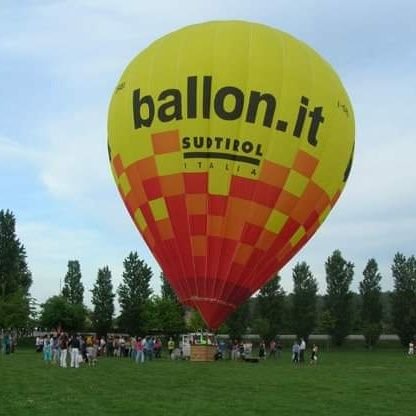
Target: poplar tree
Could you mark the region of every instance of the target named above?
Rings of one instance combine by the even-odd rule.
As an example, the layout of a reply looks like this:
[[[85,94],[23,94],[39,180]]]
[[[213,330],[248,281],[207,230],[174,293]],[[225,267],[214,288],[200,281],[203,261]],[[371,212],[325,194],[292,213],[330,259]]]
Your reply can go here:
[[[148,265],[138,256],[137,252],[130,252],[123,263],[124,267],[122,283],[118,286],[118,298],[121,310],[119,321],[121,327],[132,335],[143,335],[143,331],[149,326],[146,320],[146,311],[152,291],[150,287],[150,282],[153,275],[152,271]]]
[[[16,223],[14,214],[8,210],[0,210],[0,328],[20,328],[25,327],[29,323],[31,312],[29,289],[32,283],[32,276],[27,263],[26,251],[24,246],[17,237],[15,229]]]
[[[92,291],[92,304],[94,305],[93,316],[93,326],[99,335],[106,336],[112,327],[114,311],[114,299],[115,295],[113,292],[113,287],[111,279],[111,270],[106,266],[98,270],[97,278]]]
[[[339,250],[335,250],[331,256],[327,260],[325,264],[326,273],[327,293],[325,297],[325,316],[328,322],[332,322],[331,326],[326,328],[331,336],[335,345],[342,345],[346,337],[351,331],[353,321],[352,310],[352,293],[350,289],[354,273],[354,264],[345,260]]]
[[[394,258],[392,267],[392,271],[394,282],[394,290],[392,294],[392,309],[393,323],[401,342],[405,346],[413,339],[416,333],[416,260],[414,256],[407,258],[401,253],[397,253]]]
[[[268,333],[264,335],[268,341],[275,338],[278,333],[281,332],[283,320],[283,316],[285,311],[285,293],[280,282],[281,278],[278,274],[265,285],[261,289],[257,297],[257,315],[262,319],[266,321],[266,327],[268,323]]]
[[[32,276],[27,264],[26,257],[26,251],[24,246],[17,237],[15,229],[16,221],[13,213],[8,210],[0,210],[0,297],[4,299],[7,296],[19,290],[27,295],[32,282]]]
[[[306,262],[302,262],[295,265],[292,276],[293,278],[294,288],[292,300],[292,318],[293,322],[292,325],[296,335],[300,338],[304,338],[306,342],[315,327],[317,320],[317,298],[318,284]]]
[[[360,293],[362,302],[361,307],[361,314],[362,330],[366,341],[366,345],[371,348],[376,344],[382,331],[382,318],[383,312],[381,300],[381,288],[380,284],[382,277],[378,270],[378,266],[375,259],[370,259],[367,264],[363,272],[364,277],[359,286]]]
[[[84,287],[81,281],[81,277],[82,279],[80,264],[78,260],[69,260],[68,263],[68,269],[64,279],[64,286],[62,290],[62,296],[71,304],[75,305],[77,304],[82,305],[83,303]]]

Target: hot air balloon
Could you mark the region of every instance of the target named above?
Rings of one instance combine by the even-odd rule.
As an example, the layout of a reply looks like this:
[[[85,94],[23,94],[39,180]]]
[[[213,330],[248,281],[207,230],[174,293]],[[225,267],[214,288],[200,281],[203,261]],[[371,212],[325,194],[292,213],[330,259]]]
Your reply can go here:
[[[156,41],[134,58],[126,68],[112,95],[108,118],[108,148],[112,171],[120,194],[133,221],[182,302],[199,310],[209,329],[217,329],[229,314],[273,277],[305,244],[316,232],[340,196],[350,172],[354,147],[354,118],[351,103],[341,82],[331,66],[306,44],[281,31],[259,24],[240,21],[216,21],[185,27]]]

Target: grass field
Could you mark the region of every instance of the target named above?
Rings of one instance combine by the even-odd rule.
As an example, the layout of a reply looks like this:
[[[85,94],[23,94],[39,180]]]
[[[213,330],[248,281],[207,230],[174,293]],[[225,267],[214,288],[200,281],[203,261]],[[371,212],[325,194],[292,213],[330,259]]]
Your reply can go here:
[[[45,364],[39,354],[28,349],[19,351],[12,355],[0,356],[0,415],[14,416],[25,415],[57,416],[72,415],[86,416],[121,415],[153,416],[160,415],[178,416],[187,415],[309,415],[396,415],[403,416],[416,414],[416,358],[409,358],[400,350],[320,352],[320,361],[317,367],[294,368],[287,354],[278,360],[267,360],[258,364],[227,361],[208,363],[162,360],[137,365],[129,359],[101,358],[95,368],[65,369]]]

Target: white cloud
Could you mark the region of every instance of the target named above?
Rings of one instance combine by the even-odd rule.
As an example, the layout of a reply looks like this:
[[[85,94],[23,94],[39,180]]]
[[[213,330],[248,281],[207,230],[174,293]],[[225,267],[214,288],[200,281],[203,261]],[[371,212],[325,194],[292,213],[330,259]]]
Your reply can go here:
[[[109,167],[106,140],[106,123],[105,112],[96,111],[74,112],[65,118],[50,120],[45,127],[46,139],[43,151],[43,162],[41,168],[41,176],[46,186],[53,195],[66,199],[76,199],[81,198],[87,194],[91,195],[100,190],[109,178]]]
[[[53,197],[65,200],[77,201],[94,198],[103,192],[112,182],[107,153],[106,128],[106,112],[97,110],[96,111],[74,112],[67,114],[65,118],[56,118],[45,122],[41,129],[43,138],[24,144],[15,139],[0,137],[0,159],[14,166],[21,166],[21,164],[29,164],[35,168],[40,179],[48,191]]]
[[[17,161],[19,162],[36,163],[41,159],[41,154],[34,149],[27,147],[23,145],[19,142],[6,137],[2,137],[0,134],[0,162],[5,163],[11,164]]]
[[[375,218],[388,217],[391,223],[399,222],[403,215],[413,217],[416,209],[416,196],[413,191],[416,180],[416,171],[414,167],[414,154],[416,150],[416,144],[406,136],[399,138],[394,138],[394,145],[387,139],[374,146],[368,146],[357,144],[356,156],[351,177],[345,192],[346,201],[343,208],[346,215],[367,221],[369,217]]]

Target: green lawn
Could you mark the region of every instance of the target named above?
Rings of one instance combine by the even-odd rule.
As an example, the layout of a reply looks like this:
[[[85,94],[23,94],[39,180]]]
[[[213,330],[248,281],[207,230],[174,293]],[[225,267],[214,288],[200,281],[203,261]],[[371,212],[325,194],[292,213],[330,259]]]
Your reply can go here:
[[[100,359],[96,368],[65,369],[45,364],[42,360],[41,355],[30,350],[21,350],[12,355],[0,356],[0,415],[14,416],[23,415],[59,416],[68,415],[90,416],[121,415],[153,416],[160,415],[178,416],[185,415],[299,415],[363,415],[367,416],[396,415],[416,415],[416,358],[409,358],[400,350],[325,352],[320,352],[320,361],[317,367],[294,368],[290,361],[288,353],[279,360],[267,360],[258,364],[228,361],[208,363],[163,360],[137,365],[129,359]]]

